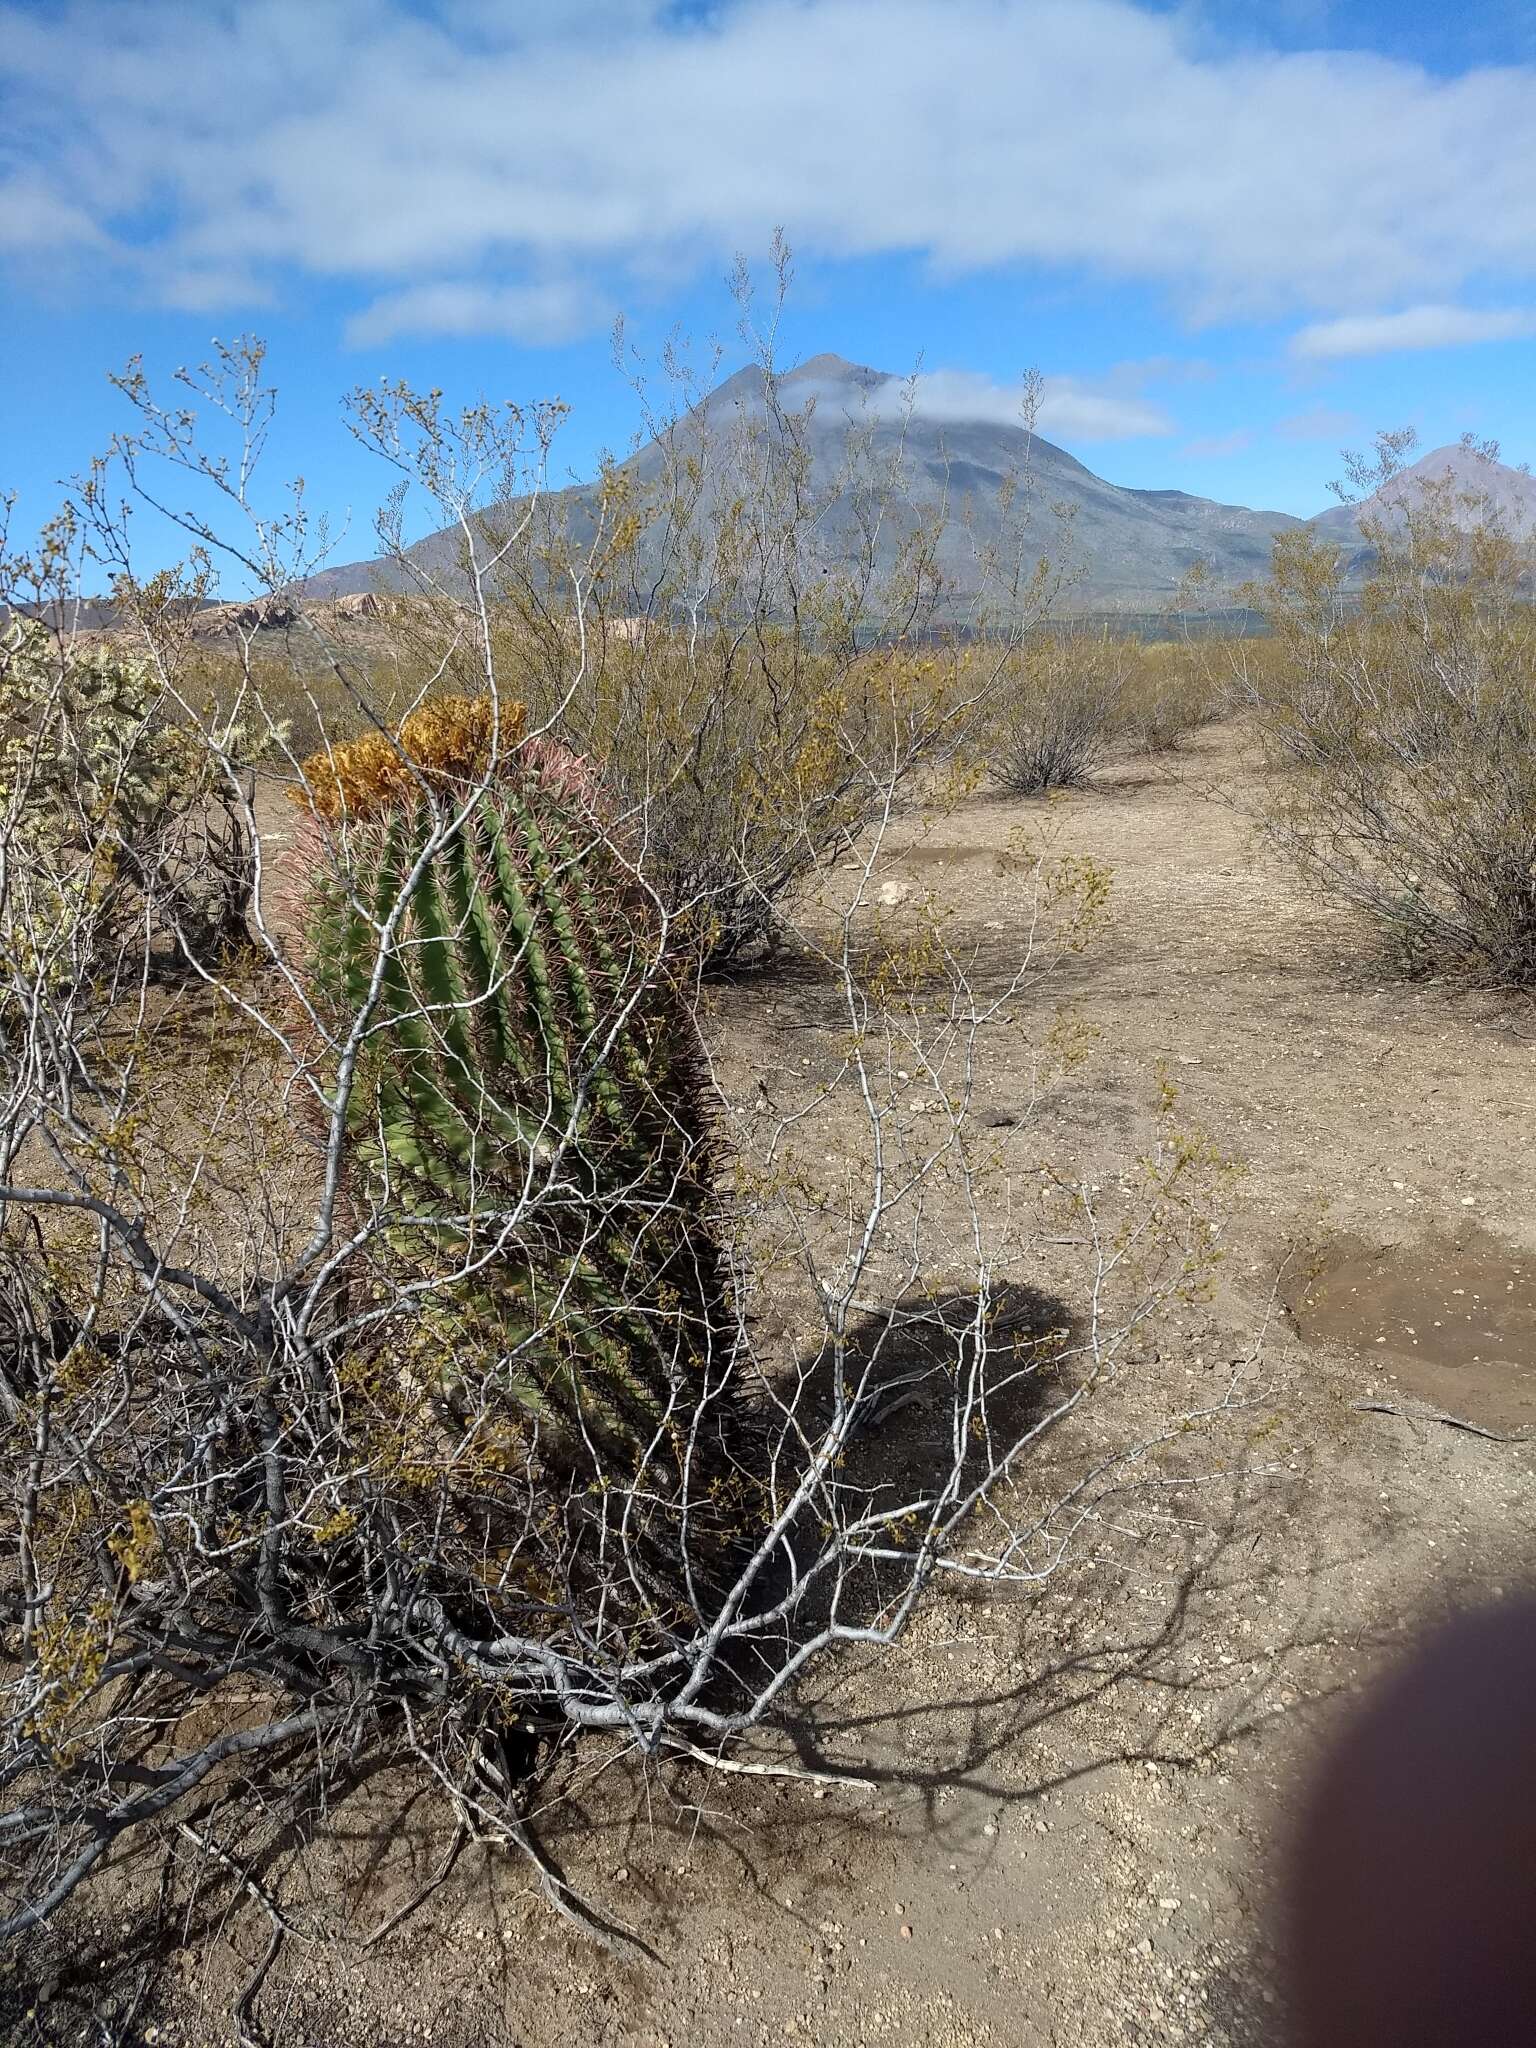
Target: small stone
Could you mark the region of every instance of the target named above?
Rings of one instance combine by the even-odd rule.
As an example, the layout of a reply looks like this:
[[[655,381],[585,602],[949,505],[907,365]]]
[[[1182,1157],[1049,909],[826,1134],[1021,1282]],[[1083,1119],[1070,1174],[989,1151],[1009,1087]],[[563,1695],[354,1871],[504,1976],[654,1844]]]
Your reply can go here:
[[[904,1922],[900,1928],[900,1937],[905,1940],[909,1940],[913,1938],[913,1930],[910,1924]]]

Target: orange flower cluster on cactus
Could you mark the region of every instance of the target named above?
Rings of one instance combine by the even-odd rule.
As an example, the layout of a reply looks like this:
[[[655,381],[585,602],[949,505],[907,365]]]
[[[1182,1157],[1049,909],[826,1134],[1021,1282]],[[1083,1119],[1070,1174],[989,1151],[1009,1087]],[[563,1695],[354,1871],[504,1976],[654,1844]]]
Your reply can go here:
[[[295,803],[327,822],[371,817],[427,787],[447,787],[476,779],[491,766],[495,749],[504,754],[517,745],[526,725],[523,705],[504,701],[498,711],[490,696],[443,695],[425,702],[402,721],[393,737],[373,732],[314,754],[302,764],[304,787],[290,793]]]

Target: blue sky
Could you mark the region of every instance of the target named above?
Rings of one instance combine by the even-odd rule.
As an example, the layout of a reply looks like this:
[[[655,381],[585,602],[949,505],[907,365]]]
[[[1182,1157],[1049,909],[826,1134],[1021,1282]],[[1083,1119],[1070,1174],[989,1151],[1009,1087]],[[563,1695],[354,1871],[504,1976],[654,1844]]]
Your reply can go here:
[[[342,557],[366,552],[372,510],[390,481],[345,434],[337,401],[350,385],[400,375],[462,399],[562,397],[573,410],[556,446],[556,473],[588,474],[600,446],[625,446],[637,407],[609,360],[613,315],[650,356],[673,329],[726,343],[725,371],[743,360],[724,278],[737,251],[765,276],[772,229],[782,224],[797,258],[778,350],[784,364],[824,350],[934,380],[918,392],[1012,416],[1023,371],[1044,373],[1043,430],[1109,479],[1304,513],[1322,508],[1343,447],[1409,424],[1429,447],[1469,431],[1498,438],[1509,461],[1536,456],[1536,0],[1486,0],[1461,19],[1419,0],[1188,0],[712,0],[0,0],[0,484],[19,493],[13,529],[25,537],[126,415],[104,374],[139,352],[153,378],[204,356],[211,336],[262,332],[281,403],[269,468],[307,477],[311,502],[353,523]]]

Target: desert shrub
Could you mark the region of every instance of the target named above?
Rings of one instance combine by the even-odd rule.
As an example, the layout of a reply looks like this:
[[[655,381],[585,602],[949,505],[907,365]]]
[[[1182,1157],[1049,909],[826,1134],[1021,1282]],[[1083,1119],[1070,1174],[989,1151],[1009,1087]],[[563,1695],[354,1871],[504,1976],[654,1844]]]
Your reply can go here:
[[[1139,643],[1103,631],[1040,632],[1006,658],[988,714],[985,742],[991,769],[1004,788],[1018,795],[1034,795],[1082,783],[1126,734],[1129,693],[1144,671],[1145,657]]]
[[[360,626],[326,606],[314,606],[275,650],[271,631],[196,631],[177,664],[178,688],[206,722],[243,721],[247,728],[252,766],[280,776],[292,773],[293,765],[326,743],[349,739],[403,717],[420,696],[423,665],[404,627]]]
[[[146,987],[155,919],[124,927],[115,979],[55,975],[44,938],[92,907],[0,890],[0,1622],[3,1934],[28,1937],[110,1859],[122,1874],[196,1844],[195,1883],[226,1882],[328,1817],[356,1780],[386,1758],[446,1803],[463,1834],[525,1853],[558,1912],[623,1946],[542,1854],[535,1817],[573,1748],[707,1769],[776,1726],[804,1674],[844,1651],[892,1644],[939,1583],[1038,1585],[1114,1497],[1117,1515],[1160,1436],[1145,1426],[1028,1493],[1014,1484],[1036,1446],[1142,1354],[1134,1339],[1163,1301],[1201,1287],[1214,1253],[1209,1148],[1173,1126],[1117,1191],[1042,1169],[1029,1127],[980,1122],[977,1078],[999,1030],[1031,1106],[1080,1043],[1036,1000],[1052,963],[1084,945],[1103,909],[1102,869],[1022,854],[999,880],[1020,937],[1014,965],[979,991],[938,918],[887,933],[871,905],[872,866],[908,769],[901,691],[877,676],[862,709],[821,719],[786,752],[818,789],[831,774],[813,755],[860,734],[864,836],[840,901],[810,917],[780,895],[832,1016],[817,1063],[774,1074],[750,1102],[717,1074],[717,1019],[701,992],[696,910],[651,879],[648,811],[519,708],[511,687],[559,674],[578,702],[595,610],[525,615],[515,649],[475,590],[420,600],[404,668],[440,637],[403,716],[386,716],[343,666],[338,729],[300,755],[273,708],[245,700],[297,805],[258,841],[247,945],[213,957],[193,983]],[[856,673],[855,659],[762,615],[750,630],[764,667],[705,671],[771,695],[784,660],[812,694]],[[156,673],[184,701],[190,638],[147,597],[137,608]],[[195,460],[186,412],[161,420],[143,385],[135,462]],[[879,1467],[881,1426],[916,1401],[934,1421],[931,1450]],[[1017,1285],[1045,1246],[1082,1253],[1070,1306]],[[51,759],[36,748],[13,769],[14,817],[50,788]],[[422,404],[428,446],[448,474],[464,444]],[[85,859],[117,843],[109,812],[82,808]],[[231,760],[218,727],[185,727],[217,775]],[[194,838],[179,889],[213,858]],[[213,488],[250,464],[208,460]]]
[[[1224,643],[1232,708],[1260,729],[1268,724],[1272,712],[1281,712],[1266,735],[1266,759],[1272,767],[1304,757],[1310,750],[1303,722],[1282,709],[1313,691],[1311,656],[1277,609],[1268,614],[1271,629],[1265,634]],[[1286,537],[1279,538],[1274,550],[1274,591],[1301,568]]]
[[[1131,662],[1119,703],[1124,742],[1137,753],[1153,756],[1180,752],[1201,728],[1223,714],[1229,695],[1221,648],[1205,641],[1156,642],[1143,648],[1140,660]]]
[[[1530,602],[1530,552],[1504,531],[1479,496],[1433,480],[1392,485],[1388,472],[1383,507],[1362,522],[1374,559],[1359,601],[1346,592],[1338,552],[1308,535],[1282,536],[1265,596],[1274,632],[1260,686],[1250,692],[1249,709],[1272,774],[1265,820],[1271,836],[1316,882],[1361,908],[1400,964],[1526,987],[1536,983],[1536,615]]]
[[[643,866],[671,906],[700,932],[712,962],[742,962],[773,947],[785,899],[801,880],[853,840],[890,791],[953,750],[985,685],[963,675],[952,653],[875,650],[839,654],[777,631],[689,635],[653,624],[637,637],[590,644],[585,671],[554,702],[548,685],[530,707],[535,719],[594,762],[635,834]]]
[[[812,1659],[894,1638],[936,1577],[1038,1577],[1035,1536],[1007,1529],[1009,1474],[1046,1429],[1074,1413],[1167,1292],[1188,1289],[1214,1248],[1200,1187],[1207,1154],[1177,1137],[1146,1168],[1131,1240],[1099,1229],[1093,1189],[1060,1186],[1046,1225],[1100,1249],[1083,1325],[1007,1289],[1025,1251],[994,1132],[970,1124],[978,1037],[1099,915],[1102,876],[1040,859],[1012,871],[1029,952],[980,1005],[936,928],[856,969],[862,888],[840,919],[841,1072],[754,1126],[728,1115],[689,996],[696,959],[609,820],[591,771],[483,700],[433,700],[394,732],[324,749],[307,767],[301,834],[262,879],[261,952],[144,1012],[36,973],[23,903],[0,908],[6,1003],[30,1028],[0,1048],[7,1157],[26,1151],[28,1175],[0,1184],[0,1454],[9,1477],[3,1592],[13,1658],[3,1685],[10,1934],[47,1920],[106,1857],[192,1829],[225,1844],[285,1825],[381,1753],[414,1764],[463,1819],[532,1855],[556,1907],[602,1935],[530,1837],[524,1798],[567,1745],[620,1736],[643,1756],[702,1759],[768,1723]],[[896,1495],[858,1463],[865,1437],[915,1390],[954,1409],[939,1466]],[[796,1135],[846,1101],[862,1105],[863,1139],[842,1132],[837,1203],[819,1192]],[[1061,1514],[1125,1477],[1100,1449]],[[927,1219],[895,1272],[881,1250],[913,1212]],[[961,1535],[985,1503],[993,1563]],[[934,1099],[912,1130],[911,1069]]]

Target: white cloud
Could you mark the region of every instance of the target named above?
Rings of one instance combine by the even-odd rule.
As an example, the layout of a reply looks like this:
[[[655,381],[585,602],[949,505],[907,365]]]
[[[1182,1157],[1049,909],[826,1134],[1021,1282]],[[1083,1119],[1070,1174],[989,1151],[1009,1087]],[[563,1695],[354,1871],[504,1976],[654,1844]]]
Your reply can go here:
[[[1010,426],[1024,426],[1025,385],[999,383],[984,375],[963,370],[942,369],[908,378],[893,377],[870,393],[871,410],[893,416],[905,410],[909,397],[914,412],[929,420],[945,422],[985,422]]]
[[[346,339],[353,347],[378,344],[402,335],[502,336],[534,344],[558,344],[586,331],[604,316],[604,310],[593,292],[578,283],[560,280],[518,285],[498,286],[461,282],[428,283],[381,296],[347,323]]]
[[[1292,337],[1291,352],[1297,357],[1314,360],[1338,359],[1398,351],[1431,349],[1525,338],[1536,336],[1536,312],[1519,310],[1479,311],[1448,305],[1423,304],[1395,313],[1345,317],[1309,325]]]
[[[42,254],[73,245],[92,245],[105,240],[89,215],[38,177],[24,173],[0,181],[0,249],[8,253]]]
[[[1125,364],[1096,381],[1055,374],[1043,379],[1033,424],[1044,435],[1060,441],[1103,441],[1166,435],[1174,431],[1173,422],[1161,407],[1140,395],[1139,387],[1149,373],[1143,364]],[[903,412],[910,401],[914,413],[930,420],[1023,427],[1029,424],[1024,380],[1009,385],[965,370],[941,369],[906,379],[892,376],[868,395],[869,409],[889,417]],[[803,384],[796,387],[797,400],[808,394]]]
[[[1108,388],[1097,388],[1088,382],[1068,377],[1047,377],[1037,420],[1041,432],[1056,440],[1093,442],[1168,435],[1175,431],[1174,423],[1160,406],[1133,394]]]
[[[169,267],[162,275],[149,279],[149,286],[160,303],[175,310],[190,312],[219,312],[235,307],[257,307],[271,304],[274,297],[271,287],[242,267],[211,262]]]
[[[540,0],[532,14],[485,0],[335,0],[73,1],[47,16],[0,1],[0,83],[27,112],[24,135],[0,141],[38,167],[65,213],[167,274],[196,265],[342,281],[376,299],[436,287],[451,317],[466,279],[537,280],[550,267],[622,283],[656,265],[713,266],[739,248],[760,252],[778,222],[809,255],[920,254],[943,272],[1022,264],[1160,284],[1200,316],[1346,313],[1364,303],[1450,299],[1473,279],[1536,276],[1536,68],[1484,67],[1454,78],[1359,53],[1218,47],[1201,40],[1190,12],[1110,0],[724,0],[701,20],[649,0]]]
[[[536,42],[583,37],[607,40],[655,27],[667,12],[666,0],[510,0],[468,0],[438,0],[437,12],[451,34],[470,34],[493,46],[526,45]]]

